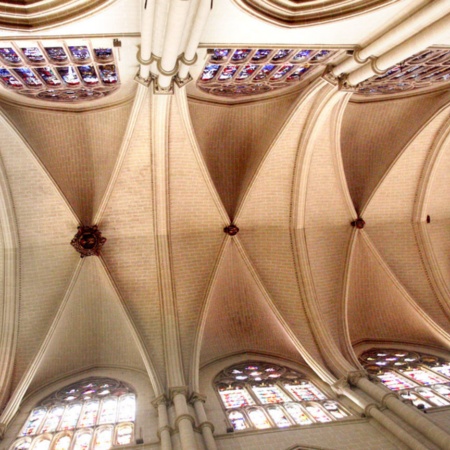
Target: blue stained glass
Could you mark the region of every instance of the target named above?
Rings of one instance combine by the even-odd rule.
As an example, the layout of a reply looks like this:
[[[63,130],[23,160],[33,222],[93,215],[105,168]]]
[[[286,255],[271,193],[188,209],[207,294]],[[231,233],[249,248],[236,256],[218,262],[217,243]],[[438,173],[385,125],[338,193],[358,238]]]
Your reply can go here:
[[[21,59],[17,53],[15,52],[13,48],[8,47],[6,48],[0,48],[0,57],[5,61],[8,63],[16,64],[21,63]]]
[[[219,80],[222,81],[231,79],[237,70],[237,67],[239,66],[233,65],[227,65],[222,71],[222,72],[219,77]]]
[[[220,65],[214,64],[210,64],[205,67],[201,77],[202,82],[203,81],[208,81],[214,78],[216,75],[220,67]]]
[[[90,85],[94,85],[98,83],[99,81],[94,67],[90,65],[85,65],[83,66],[78,66],[78,70],[82,79],[86,84]],[[95,391],[90,390],[94,393]]]
[[[211,57],[211,61],[221,61],[225,60],[228,56],[231,50],[232,49],[214,49],[213,55]]]
[[[271,50],[269,49],[258,49],[254,54],[252,57],[252,61],[259,61],[263,60],[268,57],[268,56],[271,52]]]
[[[238,77],[237,76],[237,80],[244,80],[250,77],[255,71],[258,67],[257,65],[251,64],[247,64],[241,71]]]
[[[72,66],[67,66],[69,67],[59,67],[57,68],[59,75],[63,78],[64,82],[71,86],[75,86],[80,84],[80,80],[75,70]],[[73,398],[77,398],[74,395]],[[66,399],[69,400],[69,398]]]
[[[103,62],[113,61],[113,53],[112,48],[97,48],[93,50],[95,55],[96,60]]]
[[[23,67],[13,69],[25,83],[27,86],[34,87],[38,87],[42,86],[42,84],[36,76],[31,70],[31,69]]]
[[[293,57],[292,61],[298,62],[299,61],[304,61],[308,59],[312,52],[312,50],[301,50]]]
[[[263,66],[263,67],[259,72],[253,79],[253,81],[259,81],[264,79],[267,78],[270,73],[274,70],[275,66],[276,65],[271,64],[267,64]]]
[[[118,82],[118,77],[116,71],[116,67],[113,63],[108,65],[99,65],[98,67],[100,72],[100,76],[103,83],[108,84],[113,84]]]
[[[7,69],[1,68],[0,69],[0,78],[7,86],[15,88],[19,88],[23,87],[22,83],[17,80]]]
[[[291,53],[292,53],[292,50],[288,49],[279,49],[272,59],[272,61],[279,61],[285,58]]]
[[[72,55],[73,59],[77,62],[82,62],[86,61],[90,59],[90,54],[88,49],[87,46],[69,46],[69,49]]]
[[[322,62],[329,58],[334,52],[333,52],[326,50],[322,50],[317,53],[311,58],[311,62]]]
[[[251,51],[251,49],[236,49],[232,57],[232,61],[241,61],[247,58],[247,57]]]
[[[30,47],[26,48],[21,48],[22,51],[27,60],[33,63],[40,63],[45,61],[45,59],[39,48],[35,47]]]
[[[288,65],[283,65],[270,79],[271,81],[275,81],[279,80],[290,71],[292,70],[294,66],[290,64],[286,64]]]
[[[49,58],[53,61],[57,63],[61,63],[66,62],[68,58],[66,53],[62,47],[45,47],[45,49]]]
[[[308,71],[310,67],[301,67],[299,68],[298,68],[287,77],[287,81],[299,81],[302,76],[302,75]]]
[[[35,69],[47,85],[52,86],[57,86],[62,84],[61,82],[53,71],[51,67],[40,67]]]

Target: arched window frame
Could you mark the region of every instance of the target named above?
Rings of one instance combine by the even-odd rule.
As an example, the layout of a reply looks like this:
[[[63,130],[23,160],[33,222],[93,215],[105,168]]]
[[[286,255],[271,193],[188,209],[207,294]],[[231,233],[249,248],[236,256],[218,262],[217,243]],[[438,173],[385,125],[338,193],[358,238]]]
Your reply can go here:
[[[450,362],[434,355],[395,348],[373,348],[362,353],[359,358],[361,363],[368,373],[378,378],[386,388],[398,393],[400,397],[420,409],[427,409],[450,405]],[[430,381],[434,378],[435,382],[421,382],[419,377],[427,377]]]
[[[236,431],[301,426],[324,422],[320,420],[308,411],[308,406],[316,408],[329,422],[345,419],[351,416],[350,412],[337,401],[329,397],[312,381],[302,373],[279,364],[256,361],[252,361],[233,365],[225,369],[214,378],[214,387],[226,416],[230,428]],[[268,426],[258,425],[252,417],[252,411],[259,411],[263,414]],[[244,420],[245,428],[241,428],[234,423],[229,414],[237,413],[241,414]],[[338,418],[322,405],[327,402],[332,402],[342,417]],[[308,398],[299,399],[301,390],[293,388],[302,385],[309,394]],[[293,403],[298,414],[294,415],[288,411]],[[227,391],[231,392],[228,400],[226,396]],[[243,404],[232,404],[241,400]],[[278,412],[271,414],[272,409]]]
[[[135,390],[125,383],[108,377],[90,377],[68,385],[46,397],[31,410],[24,424],[21,428],[18,437],[9,449],[16,450],[18,446],[26,442],[30,442],[30,450],[36,447],[41,441],[49,437],[50,443],[48,450],[54,450],[57,440],[63,436],[71,436],[70,450],[76,450],[75,442],[78,436],[86,432],[91,433],[91,440],[88,449],[94,449],[97,433],[102,429],[111,428],[111,447],[118,445],[117,438],[118,429],[126,425],[132,428],[128,443],[122,445],[131,444],[134,439],[136,404],[136,395]],[[99,423],[103,406],[106,399],[117,398],[114,421],[110,420],[106,423]],[[56,407],[63,407],[64,409],[56,425],[49,427],[49,431],[43,429],[52,412]],[[87,414],[94,415],[93,425],[90,421],[86,427],[82,420],[91,402],[98,402],[98,408]],[[120,421],[120,404],[128,401],[132,399],[132,411],[127,411],[126,420]],[[77,406],[81,407],[79,413],[72,419],[70,423],[66,424],[67,412]],[[32,420],[36,412],[40,412],[38,424],[31,428]]]

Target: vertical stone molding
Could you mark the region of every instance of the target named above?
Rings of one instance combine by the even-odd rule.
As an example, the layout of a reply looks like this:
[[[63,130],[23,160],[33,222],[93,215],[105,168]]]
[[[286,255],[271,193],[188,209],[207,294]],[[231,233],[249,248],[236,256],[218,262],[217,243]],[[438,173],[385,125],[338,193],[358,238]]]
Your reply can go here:
[[[169,422],[167,408],[167,400],[165,396],[161,395],[152,401],[153,406],[157,409],[158,413],[158,434],[161,444],[161,450],[172,450],[171,435],[171,428]]]
[[[198,426],[202,433],[207,450],[217,450],[217,448],[213,434],[214,430],[214,427],[212,423],[208,421],[204,407],[204,404],[206,400],[206,397],[196,392],[193,392],[190,398],[190,403],[192,403],[194,407],[199,425]]]
[[[183,386],[170,389],[170,393],[175,409],[176,418],[175,419],[175,431],[178,430],[180,434],[180,439],[182,450],[194,450],[198,448],[195,437],[194,430],[195,420],[189,410],[187,400],[187,388]]]

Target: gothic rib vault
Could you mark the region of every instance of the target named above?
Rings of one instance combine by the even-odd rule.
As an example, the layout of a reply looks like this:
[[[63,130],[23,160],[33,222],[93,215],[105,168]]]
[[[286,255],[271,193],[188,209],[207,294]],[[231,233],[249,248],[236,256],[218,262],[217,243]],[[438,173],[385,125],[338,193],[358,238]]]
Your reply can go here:
[[[351,388],[342,382],[362,369],[357,356],[371,347],[406,348],[450,359],[450,190],[450,95],[447,82],[431,83],[421,90],[371,96],[359,94],[349,82],[363,71],[377,77],[377,64],[401,55],[391,66],[429,47],[446,50],[450,44],[450,34],[435,24],[449,19],[450,5],[423,0],[374,2],[378,6],[336,20],[285,27],[241,10],[234,1],[118,0],[94,3],[92,12],[80,1],[82,16],[75,20],[70,6],[55,1],[71,18],[58,26],[42,15],[31,30],[9,24],[13,2],[0,2],[0,49],[38,46],[42,49],[88,45],[113,48],[118,89],[95,100],[81,101],[51,101],[17,93],[5,81],[0,87],[0,413],[1,450],[9,450],[28,411],[47,394],[88,375],[110,376],[138,386],[138,426],[144,442],[135,448],[283,448],[444,448],[450,441],[450,408],[427,414],[431,437],[416,422],[420,417],[368,393],[366,378],[350,377]],[[225,416],[211,382],[224,367],[248,360],[274,361],[309,374],[350,405],[355,416],[345,423],[300,429],[228,434]],[[287,88],[250,95],[214,95],[201,90],[201,76],[217,49],[285,49],[340,50],[317,74]],[[99,255],[81,259],[69,243],[80,225],[97,225],[107,240]],[[375,62],[357,59],[371,44]],[[90,63],[100,75],[104,63],[92,57]],[[14,75],[17,67],[2,59],[0,65]],[[240,229],[234,237],[223,232],[232,223]],[[365,222],[363,229],[350,225],[360,216]],[[373,412],[371,402],[388,412]]]

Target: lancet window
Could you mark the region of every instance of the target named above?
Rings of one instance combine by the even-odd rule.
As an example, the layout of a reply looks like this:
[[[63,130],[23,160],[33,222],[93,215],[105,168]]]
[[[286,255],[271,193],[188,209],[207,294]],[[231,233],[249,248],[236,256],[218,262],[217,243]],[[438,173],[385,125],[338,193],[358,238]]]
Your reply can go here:
[[[46,398],[33,409],[10,450],[107,450],[114,446],[131,444],[134,439],[134,429],[136,402],[136,396],[132,389],[124,383],[110,378],[88,378],[77,383],[69,385]]]
[[[409,351],[393,349],[373,349],[362,353],[360,359],[365,369],[371,374],[377,376],[384,385],[390,389],[399,393],[400,397],[409,401],[420,409],[450,405],[450,363],[436,356]]]
[[[223,371],[215,378],[214,382],[230,424],[235,431],[255,429],[277,428],[330,422],[347,418],[351,414],[337,402],[331,399],[306,377],[302,374],[289,368],[274,364],[259,362],[247,362],[247,363],[235,365]]]

